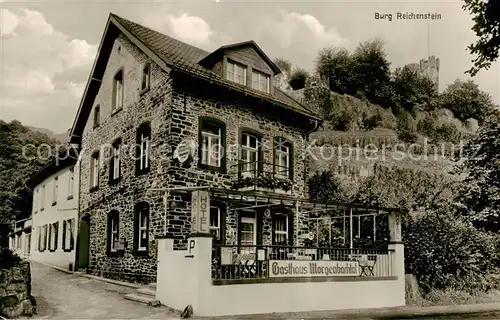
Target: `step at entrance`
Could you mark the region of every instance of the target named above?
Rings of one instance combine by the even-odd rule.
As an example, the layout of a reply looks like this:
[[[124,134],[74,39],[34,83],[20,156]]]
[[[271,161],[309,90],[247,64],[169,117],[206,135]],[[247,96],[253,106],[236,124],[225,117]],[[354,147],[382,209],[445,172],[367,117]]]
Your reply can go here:
[[[149,305],[150,306],[155,307],[160,306],[160,302],[159,301],[155,299],[156,292],[156,288],[155,288],[154,288],[150,285],[144,287],[136,289],[135,293],[132,293],[125,295],[125,299]],[[156,283],[155,286],[156,287]]]

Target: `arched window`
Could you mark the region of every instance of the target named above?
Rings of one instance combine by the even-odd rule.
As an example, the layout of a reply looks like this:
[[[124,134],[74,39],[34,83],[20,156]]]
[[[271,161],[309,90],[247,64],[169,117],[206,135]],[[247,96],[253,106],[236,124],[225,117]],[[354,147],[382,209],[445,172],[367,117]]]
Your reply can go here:
[[[113,86],[112,107],[112,113],[119,110],[123,107],[124,97],[124,84],[123,69],[120,69],[115,75],[113,81]]]
[[[119,246],[119,212],[115,210],[114,210],[108,213],[108,222],[107,227],[108,225],[107,240],[107,248],[108,253],[115,253],[120,249]]]
[[[95,128],[99,126],[100,122],[100,105],[96,105],[94,108],[93,121],[93,128]]]
[[[134,252],[147,254],[149,246],[149,229],[150,207],[147,202],[141,202],[136,204],[135,208],[134,223]]]
[[[112,147],[112,153],[110,161],[109,174],[109,183],[115,183],[119,181],[121,177],[121,170],[120,161],[121,163],[120,156],[121,141],[120,137],[113,142]]]

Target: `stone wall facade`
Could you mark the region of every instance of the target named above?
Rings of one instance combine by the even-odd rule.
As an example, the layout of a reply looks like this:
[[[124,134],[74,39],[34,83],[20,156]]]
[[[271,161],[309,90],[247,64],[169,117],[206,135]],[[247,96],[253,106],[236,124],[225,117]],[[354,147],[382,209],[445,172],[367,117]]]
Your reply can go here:
[[[0,314],[8,318],[16,318],[22,316],[31,316],[35,314],[35,301],[31,294],[31,277],[30,264],[26,261],[22,261],[21,263],[10,268],[0,269]]]
[[[247,128],[262,134],[263,161],[273,164],[273,138],[281,136],[293,144],[293,196],[305,196],[305,178],[307,174],[306,157],[306,134],[297,128],[286,125],[278,118],[270,119],[262,113],[256,113],[242,101],[221,102],[178,88],[171,74],[162,70],[126,39],[120,35],[113,46],[100,89],[93,105],[100,105],[100,124],[94,129],[92,113],[87,122],[82,139],[83,154],[81,165],[81,175],[80,216],[90,215],[90,247],[88,272],[107,277],[142,282],[154,281],[156,274],[157,236],[174,236],[176,248],[185,248],[190,230],[191,209],[190,196],[172,193],[168,200],[169,208],[165,211],[164,191],[157,189],[187,186],[206,186],[229,189],[237,177],[238,149],[240,132]],[[225,172],[198,168],[198,136],[200,117],[214,118],[225,124],[226,132],[227,159]],[[132,250],[134,219],[134,206],[139,202],[146,202],[150,205],[149,222],[149,249],[147,255],[137,256]],[[135,157],[136,131],[143,122],[151,122],[150,171],[137,177],[135,171]],[[108,256],[107,251],[107,214],[114,209],[119,212],[119,237],[127,242],[124,253],[119,256]],[[120,155],[121,179],[118,183],[109,184],[109,145],[118,138],[122,139],[122,150]],[[112,115],[111,106],[113,77],[120,68],[124,71],[125,100],[123,109]],[[226,211],[235,206],[221,199],[212,199],[224,207],[223,215],[226,243],[236,243],[237,213]],[[190,164],[182,164],[173,158],[173,151],[182,140],[193,140],[197,146]],[[90,180],[91,156],[96,150],[100,153],[99,189],[91,191]],[[257,215],[261,218],[262,244],[271,244],[271,219],[269,211],[258,210]],[[141,69],[145,62],[151,63],[152,70],[150,88],[146,93],[140,94]],[[306,230],[299,216],[299,228]],[[172,200],[176,202],[175,208],[169,207]],[[266,165],[265,170],[272,170],[272,165]]]

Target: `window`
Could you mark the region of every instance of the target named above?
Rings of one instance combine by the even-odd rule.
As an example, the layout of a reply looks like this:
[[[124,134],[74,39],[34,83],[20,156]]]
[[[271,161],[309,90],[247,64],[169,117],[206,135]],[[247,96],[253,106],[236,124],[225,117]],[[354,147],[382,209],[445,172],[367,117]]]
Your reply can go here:
[[[226,78],[231,81],[235,82],[242,85],[246,85],[246,67],[240,64],[234,62],[228,61],[227,64],[226,74]]]
[[[274,240],[273,238],[274,244],[278,244],[283,245],[288,244],[288,215],[281,214],[277,214],[275,217],[274,222]]]
[[[42,188],[41,196],[40,201],[40,205],[41,211],[44,210],[45,202],[45,185],[43,185]]]
[[[117,211],[111,211],[108,215],[108,252],[113,253],[113,252],[117,252],[119,243],[119,215]]]
[[[90,173],[90,182],[91,190],[97,189],[99,184],[99,152],[95,152],[92,156],[91,158]]]
[[[223,123],[220,123],[214,120],[200,119],[200,144],[199,148],[200,152],[199,157],[200,165],[209,167],[222,168],[224,167],[223,156],[225,145],[224,141],[225,137],[225,127]]]
[[[253,71],[252,74],[252,88],[268,93],[270,92],[270,78],[269,76],[257,71]]]
[[[71,199],[73,197],[74,179],[74,168],[70,168],[69,172],[68,187],[68,199]]]
[[[283,179],[292,178],[291,160],[292,154],[292,144],[280,137],[275,139],[274,160],[274,171],[276,176]]]
[[[94,107],[94,111],[93,128],[94,128],[98,127],[100,123],[100,107],[101,106],[97,105]]]
[[[150,162],[149,155],[150,150],[151,130],[149,123],[143,123],[139,128],[137,132],[137,145],[136,149],[137,154],[136,161],[136,174],[141,174],[149,171]]]
[[[139,251],[142,252],[147,252],[148,248],[149,238],[148,234],[149,232],[149,203],[141,202],[136,205],[135,213],[134,226],[135,233],[134,236],[134,249],[137,253]]]
[[[112,108],[112,112],[116,111],[122,108],[123,106],[124,95],[123,80],[123,70],[119,70],[116,74],[114,78],[113,87]]]
[[[110,183],[118,181],[121,175],[120,168],[120,155],[121,139],[117,139],[113,144],[112,153],[112,157],[110,161],[110,165],[109,180]]]
[[[257,243],[257,225],[254,211],[253,213],[253,217],[249,217],[245,216],[240,217],[239,230],[239,245],[243,246],[240,250],[240,253],[255,253],[255,247],[254,247]],[[244,247],[245,246],[249,247]]]
[[[142,92],[144,92],[148,90],[150,85],[150,78],[151,70],[149,62],[148,64],[145,64],[142,70],[141,93]]]
[[[62,246],[63,251],[68,252],[73,250],[74,246],[74,228],[75,222],[74,224],[75,218],[63,221],[63,225]]]
[[[48,233],[48,225],[44,225],[43,228],[43,233],[42,246],[42,250],[40,251],[44,251],[47,247]]]
[[[243,133],[241,143],[241,173],[243,177],[250,176],[255,176],[260,167],[259,165],[260,141],[260,137],[253,134]]]
[[[22,243],[22,237],[21,239],[22,235],[20,234],[16,236],[16,247],[17,249],[21,249]]]
[[[52,206],[54,206],[57,202],[58,186],[58,177],[55,177],[53,183],[53,193]]]
[[[50,251],[54,251],[57,249],[58,241],[58,229],[59,223],[57,222],[50,225],[49,226],[49,249]]]
[[[38,226],[40,227],[37,227],[37,233],[38,239],[37,237],[38,241],[37,239],[38,242],[38,246],[37,244],[38,251],[42,251],[42,238],[43,240],[42,235],[42,227]]]
[[[218,240],[220,240],[221,236],[220,232],[221,228],[221,211],[219,207],[210,206],[210,211],[209,232]]]

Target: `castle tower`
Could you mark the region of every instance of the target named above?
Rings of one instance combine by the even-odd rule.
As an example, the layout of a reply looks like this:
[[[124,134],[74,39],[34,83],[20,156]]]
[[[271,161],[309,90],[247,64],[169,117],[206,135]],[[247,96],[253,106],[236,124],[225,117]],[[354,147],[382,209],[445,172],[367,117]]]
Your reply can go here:
[[[430,56],[427,60],[422,58],[419,63],[412,63],[407,65],[410,69],[419,73],[429,78],[433,83],[437,91],[439,90],[439,72],[440,62],[439,58],[434,56]]]

